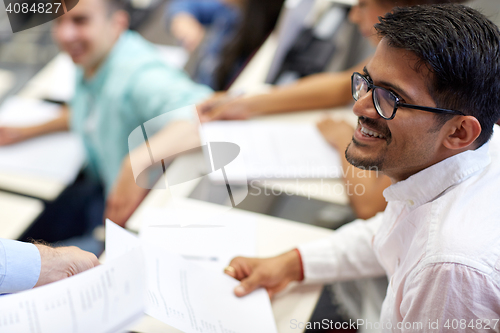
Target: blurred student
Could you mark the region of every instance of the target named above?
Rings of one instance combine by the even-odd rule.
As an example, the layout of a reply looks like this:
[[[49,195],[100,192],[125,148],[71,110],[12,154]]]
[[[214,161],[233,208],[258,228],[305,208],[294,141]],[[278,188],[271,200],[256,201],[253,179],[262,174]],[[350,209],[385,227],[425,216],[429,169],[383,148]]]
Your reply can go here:
[[[13,293],[54,282],[74,275],[99,265],[99,263],[95,255],[91,253],[83,251],[75,247],[64,247],[54,248],[46,245],[27,243],[0,238],[0,294],[7,293]]]
[[[210,86],[215,90],[224,90],[229,86],[245,65],[273,30],[279,15],[284,0],[177,0],[172,3],[168,9],[171,20],[170,28],[172,33],[190,53],[200,46],[197,64],[194,75],[196,81]]]
[[[54,38],[61,49],[70,55],[75,64],[79,65],[76,84],[75,95],[61,117],[44,125],[25,128],[0,128],[0,144],[9,144],[48,133],[70,129],[80,135],[86,149],[88,164],[85,170],[85,181],[69,189],[52,208],[46,210],[47,227],[55,234],[59,234],[58,239],[47,239],[51,235],[43,235],[45,240],[52,242],[60,239],[64,230],[68,233],[88,233],[101,223],[104,207],[102,187],[107,198],[107,217],[122,226],[144,197],[147,190],[141,188],[135,184],[128,156],[128,137],[135,128],[158,115],[167,114],[166,130],[176,133],[170,146],[179,146],[186,140],[185,135],[195,135],[196,130],[188,131],[190,118],[182,119],[169,111],[197,102],[209,95],[211,90],[207,87],[192,82],[186,74],[165,64],[152,45],[135,32],[127,30],[129,19],[119,0],[81,0],[72,10],[55,20],[53,32]],[[85,221],[75,225],[76,231],[71,227],[72,218]],[[56,223],[54,219],[65,220]]]
[[[351,88],[351,77],[353,72],[362,71],[369,58],[358,65],[343,72],[335,73],[322,73],[313,75],[300,79],[294,84],[282,87],[276,87],[266,94],[244,97],[232,97],[224,92],[217,93],[199,105],[198,109],[201,121],[247,119],[258,115],[334,107],[347,104],[352,101]],[[345,122],[341,122],[330,119],[325,119],[316,125],[324,137],[341,154],[346,186],[356,187],[365,189],[360,194],[354,193],[349,196],[350,204],[357,217],[366,219],[385,209],[386,203],[382,193],[390,184],[390,180],[385,176],[375,171],[363,171],[349,172],[353,169],[344,157],[344,151],[354,132],[354,128]],[[396,6],[409,6],[413,5],[455,2],[460,2],[464,0],[359,0],[359,4],[352,8],[349,14],[349,19],[357,25],[363,36],[369,39],[372,44],[376,46],[380,40],[374,29],[374,24],[378,22],[378,18],[390,11]]]
[[[258,115],[296,111],[330,108],[345,105],[351,102],[350,81],[353,72],[360,72],[369,60],[368,59],[353,67],[343,72],[333,73],[324,73],[316,74],[300,79],[295,83],[284,87],[276,87],[266,94],[250,96],[232,97],[226,93],[217,93],[198,107],[201,119],[206,121],[215,120],[237,120],[251,118]],[[461,2],[465,0],[359,0],[358,5],[352,7],[348,18],[357,25],[362,35],[369,40],[375,47],[380,40],[373,27],[378,21],[378,17],[383,16],[397,6],[406,6],[455,2]]]

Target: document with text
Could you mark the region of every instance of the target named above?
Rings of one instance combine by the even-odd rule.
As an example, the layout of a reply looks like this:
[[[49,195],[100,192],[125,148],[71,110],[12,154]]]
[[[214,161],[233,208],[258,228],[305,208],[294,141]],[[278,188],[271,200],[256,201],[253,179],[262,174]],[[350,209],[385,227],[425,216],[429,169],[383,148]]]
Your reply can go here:
[[[277,332],[269,298],[265,289],[260,289],[240,299],[234,295],[233,289],[239,285],[238,281],[226,275],[221,271],[217,272],[201,267],[177,254],[171,253],[161,248],[139,240],[136,236],[115,225],[108,220],[106,226],[106,252],[109,260],[126,252],[133,248],[141,247],[144,252],[146,264],[147,286],[146,313],[153,317],[162,321],[167,324],[185,332],[238,333]]]
[[[242,180],[263,179],[340,178],[342,174],[341,162],[340,157],[336,150],[328,144],[314,124],[279,123],[255,121],[218,121],[202,124],[201,137],[208,142],[231,142],[237,144],[243,157],[246,174],[234,175],[232,180],[236,177]],[[219,174],[210,174],[212,180],[223,182]]]
[[[203,202],[198,200],[186,198],[179,198],[160,208],[149,207],[141,216],[142,222],[140,233],[140,239],[145,242],[162,248],[169,252],[180,254],[186,259],[193,261],[198,265],[221,272],[231,259],[237,256],[256,257],[256,247],[257,219],[255,214],[235,209],[227,210],[224,206]]]
[[[145,308],[145,291],[146,280],[144,266],[144,256],[140,249],[126,251],[120,256],[104,264],[69,278],[44,286],[15,294],[0,296],[0,332],[23,333],[38,333],[42,332],[59,333],[103,333],[122,332],[142,316]]]

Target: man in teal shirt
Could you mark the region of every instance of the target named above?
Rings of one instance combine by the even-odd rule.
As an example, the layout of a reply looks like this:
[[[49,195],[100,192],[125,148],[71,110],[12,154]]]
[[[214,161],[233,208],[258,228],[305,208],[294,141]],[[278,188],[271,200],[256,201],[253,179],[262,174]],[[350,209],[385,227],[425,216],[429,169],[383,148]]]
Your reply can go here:
[[[125,31],[121,35],[106,60],[91,79],[86,79],[83,70],[79,70],[75,96],[71,102],[71,128],[82,136],[89,156],[89,166],[94,174],[103,180],[107,192],[111,191],[114,182],[121,168],[123,158],[128,154],[127,139],[130,133],[139,125],[161,114],[171,114],[170,121],[178,120],[178,114],[169,111],[194,103],[210,93],[210,89],[194,84],[183,72],[167,67],[155,51],[153,47],[135,32]]]
[[[74,207],[75,200],[84,203],[86,214],[95,226],[95,220],[102,218],[99,207],[98,190],[88,189],[88,184],[93,182],[103,186],[108,203],[106,216],[123,225],[144,197],[147,191],[135,185],[128,156],[128,136],[137,127],[149,120],[163,114],[165,129],[179,132],[191,116],[168,112],[187,105],[196,103],[211,94],[210,88],[193,83],[185,73],[169,66],[163,61],[153,45],[146,41],[138,34],[128,30],[128,14],[120,8],[120,0],[81,0],[72,10],[55,20],[53,33],[58,46],[70,55],[75,64],[79,65],[76,84],[75,96],[60,118],[40,126],[25,128],[0,128],[0,144],[8,144],[51,132],[71,129],[80,135],[85,145],[88,160],[85,195],[88,199],[81,198],[82,191],[78,190],[68,193],[70,197],[79,197],[64,202],[66,207]],[[62,207],[57,207],[56,212],[49,213],[51,226],[58,224],[53,221],[64,215],[59,213]],[[180,135],[174,136],[178,141],[166,144],[181,145],[185,138]]]

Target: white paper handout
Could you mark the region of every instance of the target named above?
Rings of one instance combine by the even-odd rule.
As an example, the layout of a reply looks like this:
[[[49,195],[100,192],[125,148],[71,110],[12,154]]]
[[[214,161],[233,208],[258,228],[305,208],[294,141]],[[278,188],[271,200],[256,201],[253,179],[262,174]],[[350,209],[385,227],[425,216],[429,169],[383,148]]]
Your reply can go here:
[[[342,174],[340,155],[322,137],[314,124],[290,124],[255,121],[217,121],[203,124],[201,134],[205,141],[212,142],[232,142],[239,146],[244,160],[247,177],[243,174],[237,176],[242,179],[268,179],[339,178]],[[210,175],[213,181],[223,181],[215,173]]]
[[[234,295],[233,290],[240,282],[226,275],[222,271],[216,272],[200,267],[177,254],[170,253],[161,248],[142,242],[137,238],[108,220],[106,227],[106,252],[108,257],[118,255],[139,244],[144,251],[146,262],[147,288],[147,302],[146,313],[167,324],[185,332],[210,332],[217,333],[230,332],[234,333],[277,332],[272,312],[269,298],[266,291],[262,289],[258,290],[240,299]]]
[[[145,285],[144,256],[140,249],[136,249],[116,258],[102,265],[64,280],[31,290],[11,295],[0,296],[0,332],[19,333],[37,333],[41,332],[60,333],[101,333],[121,332],[142,316],[145,304]]]
[[[191,260],[201,266],[221,272],[233,257],[239,256],[256,257],[256,238],[257,224],[255,214],[235,209],[227,211],[219,205],[186,198],[169,201],[165,207],[159,208],[149,208],[142,213],[142,226],[140,232],[140,239],[146,243],[158,246],[169,252],[180,254],[186,259]]]
[[[61,132],[42,136],[8,146],[0,146],[0,172],[16,175],[34,176],[49,180],[53,180],[67,185],[74,181],[84,162],[85,154],[83,146],[77,135],[67,132]],[[60,113],[59,106],[54,104],[36,100],[11,97],[4,102],[0,108],[0,126],[10,126],[17,127],[38,125],[57,118]]]

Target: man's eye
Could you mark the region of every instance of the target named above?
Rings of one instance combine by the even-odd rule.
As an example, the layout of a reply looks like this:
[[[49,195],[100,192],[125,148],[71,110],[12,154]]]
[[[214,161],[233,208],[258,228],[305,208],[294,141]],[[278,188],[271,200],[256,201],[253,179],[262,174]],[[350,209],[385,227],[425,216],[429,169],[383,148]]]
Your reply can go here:
[[[81,17],[76,18],[74,19],[74,23],[80,25],[84,24],[88,21],[87,18]]]

